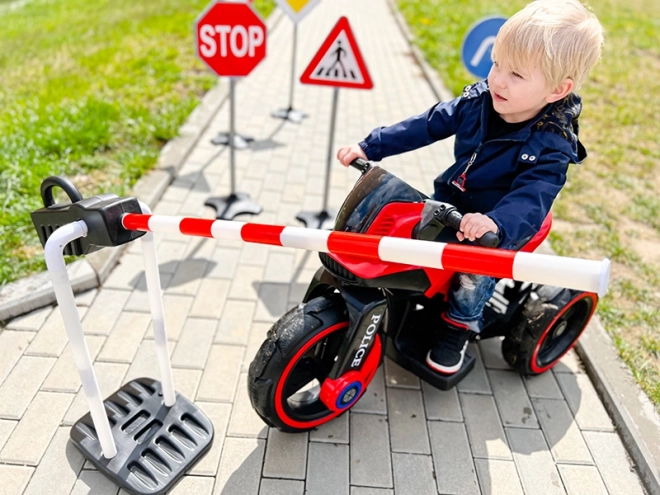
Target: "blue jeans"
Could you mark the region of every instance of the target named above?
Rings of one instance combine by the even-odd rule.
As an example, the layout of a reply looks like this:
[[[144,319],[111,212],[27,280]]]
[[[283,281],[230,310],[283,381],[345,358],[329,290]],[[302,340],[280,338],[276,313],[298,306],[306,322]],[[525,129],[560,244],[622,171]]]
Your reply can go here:
[[[456,273],[453,278],[450,289],[448,294],[449,306],[448,316],[453,320],[467,325],[472,331],[479,332],[481,329],[481,318],[486,302],[490,299],[494,292],[496,281],[493,277],[472,274],[460,273]]]

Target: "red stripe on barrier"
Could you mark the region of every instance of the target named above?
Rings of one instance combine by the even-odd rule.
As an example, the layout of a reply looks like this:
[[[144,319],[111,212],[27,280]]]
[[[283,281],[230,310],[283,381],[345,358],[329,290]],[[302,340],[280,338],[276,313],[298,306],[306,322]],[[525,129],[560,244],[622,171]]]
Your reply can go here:
[[[445,270],[451,270],[459,272],[467,272],[466,268],[469,268],[470,273],[475,272],[481,275],[486,275],[501,278],[513,278],[513,261],[517,252],[508,250],[483,248],[472,246],[466,246],[455,244],[447,244],[442,253],[442,265]]]
[[[241,229],[241,236],[244,241],[249,242],[253,242],[263,244],[268,244],[282,246],[280,236],[285,227],[283,226],[279,226],[251,223],[246,223]]]
[[[327,243],[329,252],[336,254],[347,254],[375,259],[379,259],[378,248],[380,241],[383,237],[364,234],[355,234],[335,231],[330,233]]]
[[[122,223],[123,227],[127,230],[134,231],[150,231],[148,224],[151,215],[137,214],[126,214],[122,219]]]
[[[206,219],[183,218],[180,223],[179,228],[180,232],[185,235],[191,235],[212,238],[211,229],[213,222],[215,221]]]

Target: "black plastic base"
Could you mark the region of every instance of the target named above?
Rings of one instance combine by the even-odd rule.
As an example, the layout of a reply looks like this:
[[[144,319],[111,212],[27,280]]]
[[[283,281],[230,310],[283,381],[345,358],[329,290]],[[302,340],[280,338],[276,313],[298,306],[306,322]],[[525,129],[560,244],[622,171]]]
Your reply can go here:
[[[335,223],[337,214],[337,210],[323,210],[325,211],[318,212],[304,211],[297,214],[296,219],[304,223],[306,228],[311,228],[325,230],[333,230]]]
[[[394,337],[388,333],[386,352],[387,356],[402,367],[410,371],[438,389],[447,390],[457,385],[474,367],[476,360],[472,354],[466,351],[462,367],[455,374],[445,375],[432,370],[426,363],[426,357],[429,350],[435,343],[440,322],[440,312],[430,309],[423,309],[418,311],[414,310],[408,312],[403,328]]]
[[[292,108],[288,108],[286,109],[280,109],[272,113],[272,117],[290,121],[294,123],[299,123],[309,115],[301,111],[295,110]]]
[[[128,383],[104,401],[117,451],[117,455],[111,459],[104,458],[101,447],[89,412],[73,425],[70,435],[73,443],[96,468],[120,487],[133,494],[161,495],[170,490],[177,482],[207,451],[211,446],[214,434],[212,423],[205,414],[183,396],[177,394],[175,404],[168,408],[163,404],[161,383],[148,378],[139,378]]]
[[[251,214],[256,215],[262,212],[262,207],[255,202],[249,199],[249,195],[244,193],[236,193],[223,197],[211,197],[206,200],[204,204],[216,210],[216,219],[221,220],[231,220],[236,216],[242,214]]]
[[[234,136],[234,148],[239,149],[244,149],[248,147],[250,142],[254,141],[254,138],[252,136],[244,135],[237,133]],[[230,133],[226,132],[221,132],[211,140],[211,143],[215,145],[228,145],[230,141]]]

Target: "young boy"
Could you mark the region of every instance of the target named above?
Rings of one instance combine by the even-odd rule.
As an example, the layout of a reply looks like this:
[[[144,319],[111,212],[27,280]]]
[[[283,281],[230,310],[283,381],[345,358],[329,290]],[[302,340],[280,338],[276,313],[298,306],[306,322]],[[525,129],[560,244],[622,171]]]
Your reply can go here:
[[[459,241],[473,241],[489,231],[497,234],[503,249],[520,249],[540,228],[555,198],[564,184],[569,163],[580,163],[587,155],[578,138],[578,119],[581,109],[581,99],[575,93],[599,58],[603,39],[602,27],[596,17],[577,0],[537,0],[510,18],[499,31],[492,52],[493,65],[487,80],[466,86],[461,96],[449,102],[438,103],[426,112],[389,127],[376,128],[362,143],[340,148],[336,156],[345,167],[357,157],[374,161],[419,148],[455,134],[455,163],[434,180],[434,199],[455,205],[464,215],[457,237]],[[458,273],[454,278],[448,298],[450,308],[442,316],[443,330],[438,342],[429,352],[426,359],[428,366],[441,373],[452,374],[461,368],[470,332],[479,332],[483,308],[493,293],[496,281],[490,277]]]

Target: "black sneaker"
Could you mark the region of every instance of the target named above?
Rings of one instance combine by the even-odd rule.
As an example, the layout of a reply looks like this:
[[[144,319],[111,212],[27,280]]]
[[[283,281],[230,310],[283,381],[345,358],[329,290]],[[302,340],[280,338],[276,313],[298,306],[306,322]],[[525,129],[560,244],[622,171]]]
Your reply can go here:
[[[438,340],[434,346],[428,353],[426,358],[426,362],[429,367],[438,372],[445,374],[453,374],[460,370],[463,362],[470,335],[470,330],[468,326],[448,320],[443,313],[443,330],[440,335]]]

